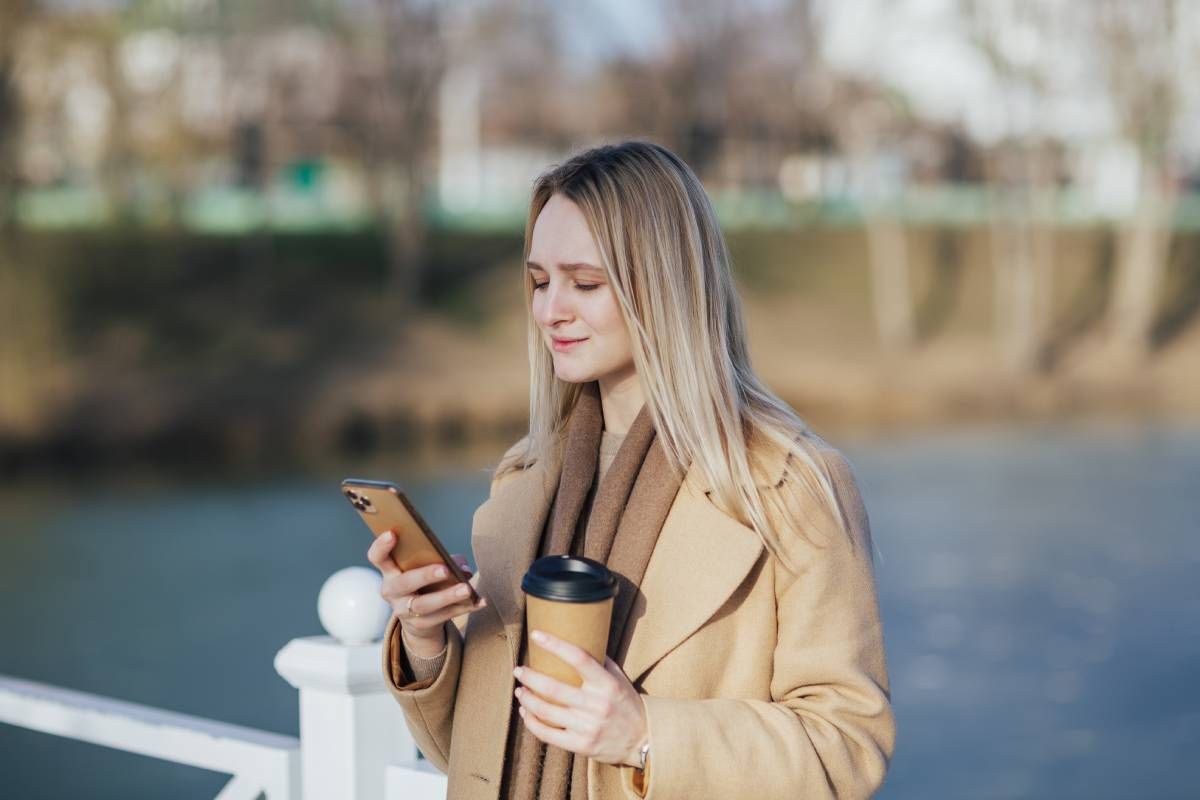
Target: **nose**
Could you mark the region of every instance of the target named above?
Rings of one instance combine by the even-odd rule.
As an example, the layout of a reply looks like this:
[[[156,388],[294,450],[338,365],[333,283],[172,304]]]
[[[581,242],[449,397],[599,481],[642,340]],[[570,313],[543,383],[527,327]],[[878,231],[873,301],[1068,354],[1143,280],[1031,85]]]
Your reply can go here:
[[[573,309],[568,295],[563,286],[557,285],[552,281],[545,288],[543,292],[543,311],[541,321],[544,327],[550,328],[561,322],[568,321],[573,318]]]

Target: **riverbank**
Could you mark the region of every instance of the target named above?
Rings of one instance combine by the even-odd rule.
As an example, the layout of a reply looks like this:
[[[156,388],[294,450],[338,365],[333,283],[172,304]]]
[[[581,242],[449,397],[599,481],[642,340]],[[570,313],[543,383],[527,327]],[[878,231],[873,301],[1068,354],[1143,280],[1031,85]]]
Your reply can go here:
[[[43,305],[40,347],[25,363],[35,378],[21,403],[25,416],[13,414],[14,381],[0,395],[0,472],[10,475],[30,471],[154,464],[230,466],[402,451],[417,457],[476,446],[490,452],[518,437],[526,426],[528,374],[517,234],[435,235],[424,290],[415,303],[400,304],[377,241],[360,237],[270,237],[262,241],[97,236],[80,241],[32,240],[25,256],[45,265],[39,290],[28,295]],[[1055,233],[1056,259],[1041,355],[1032,370],[1007,371],[992,320],[994,287],[986,230],[917,228],[907,233],[919,338],[908,352],[885,354],[879,346],[871,305],[865,237],[857,228],[809,228],[790,231],[744,231],[729,234],[755,367],[767,383],[820,432],[841,437],[989,421],[1100,418],[1200,419],[1200,326],[1196,312],[1199,266],[1195,241],[1177,249],[1160,303],[1174,323],[1143,359],[1126,358],[1106,348],[1106,295],[1112,280],[1110,231],[1070,229]]]

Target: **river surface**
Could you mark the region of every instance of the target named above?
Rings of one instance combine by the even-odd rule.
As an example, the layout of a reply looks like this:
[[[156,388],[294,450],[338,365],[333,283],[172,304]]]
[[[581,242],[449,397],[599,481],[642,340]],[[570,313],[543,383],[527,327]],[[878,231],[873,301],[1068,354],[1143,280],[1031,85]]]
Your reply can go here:
[[[898,745],[881,798],[1200,798],[1200,514],[1200,428],[1126,424],[1118,427],[990,427],[840,443],[856,470],[872,522]],[[369,536],[337,491],[341,471],[327,470],[264,479],[45,481],[0,487],[0,673],[291,735],[298,735],[297,694],[272,668],[274,654],[293,637],[319,634],[316,595],[324,579],[342,566],[364,565]],[[214,798],[228,777],[0,724],[0,797],[10,800],[41,798]],[[453,552],[468,552],[472,511],[486,497],[487,473],[476,470],[420,475],[395,465],[379,476],[399,479]]]

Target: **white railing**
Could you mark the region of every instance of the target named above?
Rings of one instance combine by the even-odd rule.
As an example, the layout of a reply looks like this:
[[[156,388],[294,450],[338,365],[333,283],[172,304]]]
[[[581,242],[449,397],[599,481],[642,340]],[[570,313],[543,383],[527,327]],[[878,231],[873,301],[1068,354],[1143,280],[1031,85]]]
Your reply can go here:
[[[214,771],[234,775],[218,796],[222,800],[250,799],[264,792],[270,800],[298,798],[299,741],[290,737],[23,680],[0,676],[0,722]]]
[[[233,775],[216,800],[302,800],[445,800],[446,777],[420,757],[399,708],[387,690],[381,667],[380,636],[390,611],[379,595],[379,574],[368,568],[352,567],[337,572],[323,585],[318,604],[320,619],[331,635],[297,638],[282,648],[274,659],[277,672],[299,690],[300,739],[0,675],[0,722],[187,765]]]

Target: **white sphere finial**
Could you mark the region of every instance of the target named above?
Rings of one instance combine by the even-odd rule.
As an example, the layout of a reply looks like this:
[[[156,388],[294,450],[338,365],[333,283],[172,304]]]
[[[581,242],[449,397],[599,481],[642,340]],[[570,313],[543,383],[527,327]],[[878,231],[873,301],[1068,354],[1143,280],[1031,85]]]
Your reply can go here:
[[[381,638],[385,626],[391,615],[391,608],[380,595],[381,575],[376,571],[367,567],[355,566],[338,570],[324,582],[318,596],[318,614],[321,624],[330,635],[346,645],[357,645],[368,644]]]

